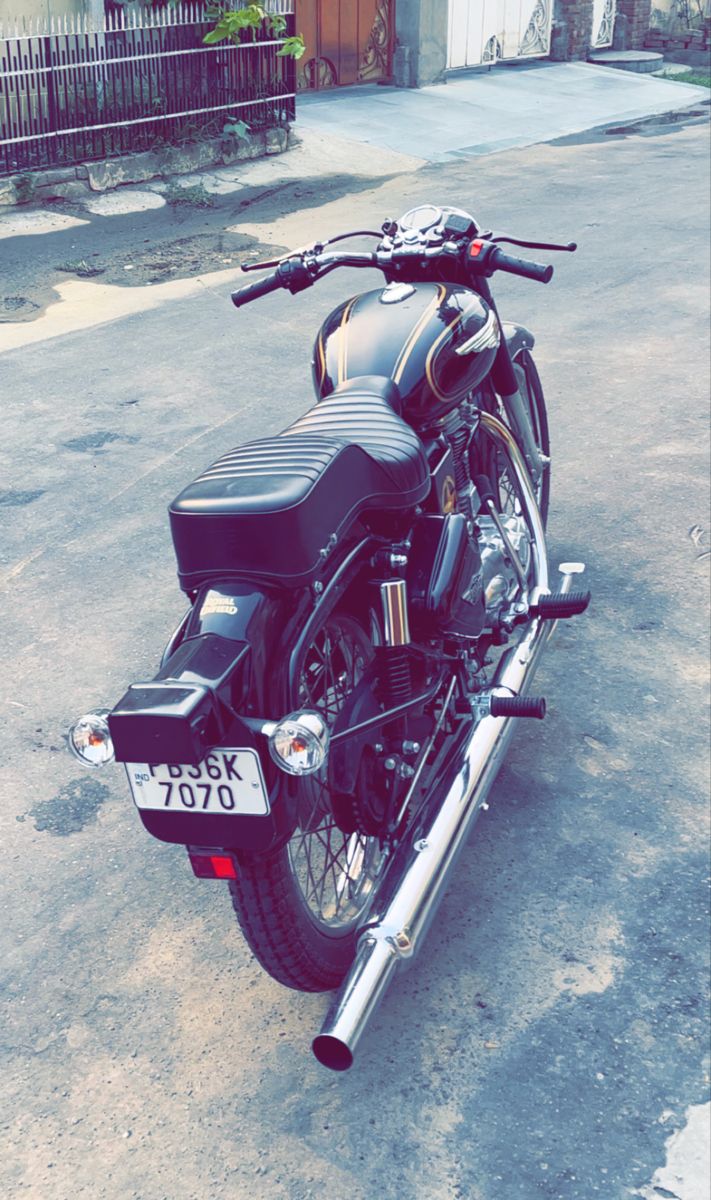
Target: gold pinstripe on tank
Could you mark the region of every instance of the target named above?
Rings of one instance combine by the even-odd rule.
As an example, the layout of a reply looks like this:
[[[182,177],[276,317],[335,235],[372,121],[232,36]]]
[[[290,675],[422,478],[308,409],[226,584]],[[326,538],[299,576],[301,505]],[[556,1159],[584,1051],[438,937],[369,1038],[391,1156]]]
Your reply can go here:
[[[323,343],[323,333],[321,329],[319,333],[317,341],[317,350],[320,367],[320,374],[319,387],[321,388],[325,380],[327,367]]]
[[[436,398],[442,402],[446,402],[454,398],[457,394],[456,390],[449,394],[443,393],[435,382],[434,373],[434,357],[442,342],[469,313],[465,309],[446,327],[431,346],[426,359],[425,370],[427,381]],[[467,387],[462,389],[462,394],[466,393]]]
[[[438,283],[437,288],[437,295],[433,297],[415,324],[405,343],[395,364],[392,377],[395,383],[399,384],[408,361],[421,332],[435,309],[442,301],[446,294],[446,287]]]
[[[338,365],[338,381],[339,385],[346,381],[347,361],[347,343],[348,335],[347,324],[349,317],[358,297],[354,297],[347,304],[344,310],[339,328]]]

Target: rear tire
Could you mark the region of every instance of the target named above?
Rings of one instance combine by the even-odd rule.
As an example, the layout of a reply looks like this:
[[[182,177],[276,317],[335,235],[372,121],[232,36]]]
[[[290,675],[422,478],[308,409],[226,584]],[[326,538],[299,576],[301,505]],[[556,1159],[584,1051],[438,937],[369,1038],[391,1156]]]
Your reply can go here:
[[[325,771],[296,781],[299,792],[300,823],[288,844],[266,855],[238,854],[238,878],[229,884],[235,913],[243,933],[256,958],[273,978],[286,986],[303,991],[322,991],[337,988],[355,956],[357,930],[373,900],[385,856],[378,838],[340,832],[332,817]],[[371,640],[359,621],[347,614],[329,614],[302,656],[297,694],[289,697],[290,708],[316,708],[330,725],[374,653]]]

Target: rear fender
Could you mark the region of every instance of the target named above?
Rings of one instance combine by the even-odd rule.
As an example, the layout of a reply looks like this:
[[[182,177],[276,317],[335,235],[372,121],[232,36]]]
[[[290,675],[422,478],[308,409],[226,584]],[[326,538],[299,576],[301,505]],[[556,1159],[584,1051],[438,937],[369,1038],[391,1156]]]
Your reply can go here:
[[[214,746],[253,748],[258,752],[270,796],[271,813],[265,817],[139,810],[144,825],[156,838],[171,842],[257,849],[265,849],[285,833],[291,819],[288,805],[274,803],[277,792],[277,770],[266,752],[266,743],[238,713],[279,718],[264,708],[270,671],[279,655],[279,644],[308,598],[240,582],[213,583],[199,591],[181,637],[153,680],[132,685],[107,717],[118,762],[132,763],[198,765]]]

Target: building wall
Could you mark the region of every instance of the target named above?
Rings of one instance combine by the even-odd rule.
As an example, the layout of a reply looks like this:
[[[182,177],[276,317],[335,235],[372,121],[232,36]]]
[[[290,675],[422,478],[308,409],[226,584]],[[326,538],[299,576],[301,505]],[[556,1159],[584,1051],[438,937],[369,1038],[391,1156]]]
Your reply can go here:
[[[396,0],[396,46],[393,68],[395,82],[400,86],[412,86],[417,87],[441,81],[444,75],[447,59],[448,0]]]
[[[447,59],[448,0],[396,0],[396,47],[393,67],[396,84],[400,86],[423,86],[440,81],[444,75]],[[591,49],[593,16],[593,0],[554,0],[551,58],[555,61],[586,60]],[[617,0],[618,17],[614,46],[621,49],[641,49],[649,29],[652,0]]]
[[[103,0],[97,5],[96,0],[0,0],[0,24],[8,27],[25,18],[60,16],[70,13],[82,13],[96,11],[102,15],[104,11]]]

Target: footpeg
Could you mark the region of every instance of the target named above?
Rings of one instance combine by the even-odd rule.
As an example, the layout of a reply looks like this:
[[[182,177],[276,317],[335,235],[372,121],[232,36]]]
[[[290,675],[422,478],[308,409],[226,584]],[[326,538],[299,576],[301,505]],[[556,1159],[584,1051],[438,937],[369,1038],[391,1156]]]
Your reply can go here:
[[[528,697],[492,695],[490,701],[490,716],[495,717],[519,717],[544,719],[546,711],[546,703],[544,697]]]
[[[588,607],[591,597],[590,591],[577,590],[564,593],[554,593],[540,596],[537,602],[529,607],[530,614],[545,620],[553,620],[569,618],[583,613]]]

